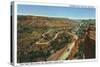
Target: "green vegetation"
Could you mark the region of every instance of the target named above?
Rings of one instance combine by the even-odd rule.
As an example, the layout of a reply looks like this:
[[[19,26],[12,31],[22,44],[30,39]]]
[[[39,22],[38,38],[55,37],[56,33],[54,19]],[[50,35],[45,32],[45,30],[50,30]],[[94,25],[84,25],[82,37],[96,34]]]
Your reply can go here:
[[[80,41],[80,46],[79,46],[78,52],[76,53],[74,57],[78,57],[79,59],[82,59],[84,54],[84,51],[85,51],[85,46],[84,45],[85,45],[84,41],[82,41],[83,38],[85,40],[86,39],[86,35],[88,35],[89,36],[91,33],[90,33],[91,30],[93,32],[92,34],[95,36],[95,34],[94,33],[95,32],[95,20],[94,19],[90,19],[90,20],[81,20],[80,24],[78,26],[77,25],[75,30],[76,30],[76,33],[79,38],[79,41]],[[89,32],[89,34],[85,34]],[[94,31],[94,32],[93,32]]]
[[[56,19],[52,18],[42,17],[38,17],[26,16],[28,17],[22,16],[18,16],[17,31],[18,32],[17,35],[17,47],[18,45],[17,50],[18,48],[17,53],[17,62],[19,63],[23,62],[42,61],[46,61],[47,58],[53,53],[54,53],[59,50],[66,46],[67,44],[71,42],[72,38],[72,36],[68,34],[68,32],[71,27],[69,28],[68,24],[69,25],[70,25],[75,26],[71,23],[69,24],[69,22],[64,23],[66,22],[62,19],[59,19],[59,21],[56,17]],[[38,42],[40,43],[40,44],[35,43]],[[46,45],[45,42],[48,42]],[[45,44],[43,44],[41,45],[42,42],[43,43]],[[52,52],[53,51],[55,52]]]
[[[83,36],[84,38],[85,33],[88,28],[88,27],[95,26],[95,20],[83,20],[80,22],[78,22],[71,20],[63,18],[50,18],[46,17],[32,16],[18,16],[17,21],[18,19],[17,26],[17,61],[18,63],[27,62],[33,62],[42,61],[46,61],[49,56],[61,49],[68,45],[68,43],[71,43],[73,39],[73,36],[70,34],[68,33],[73,33],[74,31],[74,35],[76,35],[81,39]],[[79,48],[79,50],[75,56],[76,57],[81,56],[83,53],[84,46],[82,44]],[[80,43],[83,44],[83,42]]]
[[[88,20],[81,20],[81,21],[78,25],[74,27],[74,30],[79,38],[84,37],[84,35],[86,31],[89,27],[89,26],[93,25],[91,26],[95,26],[95,20],[94,19],[90,19]]]

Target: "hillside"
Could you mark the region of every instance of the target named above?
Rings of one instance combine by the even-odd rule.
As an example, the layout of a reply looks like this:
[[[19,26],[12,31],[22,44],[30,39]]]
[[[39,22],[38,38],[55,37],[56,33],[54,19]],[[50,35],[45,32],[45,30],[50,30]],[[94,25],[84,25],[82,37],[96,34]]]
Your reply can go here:
[[[83,45],[84,47],[88,47],[87,44],[90,47],[96,47],[94,46],[90,46],[89,43],[90,44],[94,41],[92,40],[93,38],[95,42],[95,20],[92,19],[88,20],[80,20],[80,22],[78,22],[75,20],[70,19],[66,18],[57,18],[51,17],[33,16],[26,16],[18,15],[17,18],[17,61],[18,63],[27,62],[36,62],[40,61],[57,60],[69,60],[77,58],[78,59],[82,59],[83,57],[84,52],[86,56],[88,59],[88,55],[91,59],[90,55],[93,56],[95,55],[95,51],[94,48],[92,49],[83,49]],[[86,33],[92,39],[90,39],[86,36],[85,35]],[[87,45],[84,46],[83,44],[85,43]],[[67,48],[67,52],[66,50]],[[93,52],[94,50],[94,54]],[[84,41],[85,39],[85,42]]]
[[[26,24],[31,25],[34,27],[60,27],[69,26],[77,24],[77,22],[73,20],[71,20],[67,18],[57,18],[49,17],[35,16],[24,16],[18,15],[18,23]]]

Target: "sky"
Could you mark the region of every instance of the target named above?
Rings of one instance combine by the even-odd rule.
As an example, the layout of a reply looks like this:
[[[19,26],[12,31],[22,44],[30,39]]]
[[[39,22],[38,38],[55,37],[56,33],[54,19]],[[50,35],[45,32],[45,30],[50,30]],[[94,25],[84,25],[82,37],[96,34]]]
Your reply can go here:
[[[81,8],[69,7],[65,7],[51,6],[47,6],[33,5],[26,5],[18,4],[17,7],[17,15],[25,15],[40,16],[55,17],[63,18],[78,19],[95,19],[96,18],[95,13],[96,15],[96,11],[95,8]]]

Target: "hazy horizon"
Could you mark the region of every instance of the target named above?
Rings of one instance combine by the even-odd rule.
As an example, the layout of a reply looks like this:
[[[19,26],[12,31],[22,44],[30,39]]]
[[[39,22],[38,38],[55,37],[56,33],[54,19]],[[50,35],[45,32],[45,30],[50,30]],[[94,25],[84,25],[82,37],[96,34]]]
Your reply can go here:
[[[24,5],[18,4],[17,7],[17,15],[21,15],[28,16],[26,15],[37,16],[52,17],[58,18],[62,18],[77,19],[95,19],[96,18],[95,13],[96,15],[96,11],[95,8],[79,8],[67,7],[63,7],[51,6],[47,6],[33,5]]]

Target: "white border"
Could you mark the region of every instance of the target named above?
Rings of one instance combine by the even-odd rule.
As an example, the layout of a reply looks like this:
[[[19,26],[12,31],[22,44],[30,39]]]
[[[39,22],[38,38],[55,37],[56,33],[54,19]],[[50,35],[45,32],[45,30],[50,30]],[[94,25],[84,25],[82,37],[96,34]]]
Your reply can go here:
[[[14,55],[13,62],[14,60],[13,64],[14,66],[21,65],[28,65],[32,64],[30,65],[39,64],[46,64],[57,63],[61,63],[74,62],[80,62],[93,61],[97,61],[98,55],[97,56],[98,52],[98,48],[97,50],[98,45],[97,44],[98,42],[97,39],[98,41],[97,34],[98,36],[97,32],[98,30],[97,19],[98,21],[97,16],[97,8],[93,6],[88,6],[84,5],[86,6],[82,5],[73,5],[69,4],[57,3],[50,3],[36,2],[31,2],[25,1],[27,2],[18,1],[14,1],[13,4],[14,9],[13,7],[14,11],[13,9],[14,13],[14,17],[13,15],[14,19],[13,17],[14,21],[14,24],[13,22],[14,28],[13,33],[14,31],[14,38],[13,36],[14,41],[13,39],[14,43],[13,42],[14,48],[13,46],[14,50],[13,57]],[[74,7],[87,8],[95,8],[96,10],[96,58],[94,59],[84,59],[78,60],[80,59],[76,60],[67,60],[55,61],[51,61],[37,62],[33,62],[29,63],[31,62],[27,63],[17,63],[17,4],[21,4],[34,5],[48,6],[52,6],[65,7]]]

